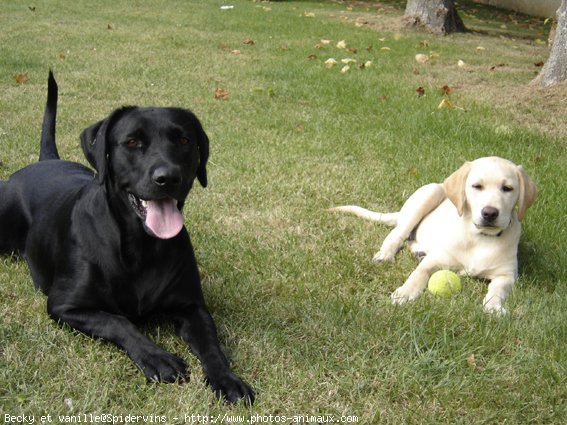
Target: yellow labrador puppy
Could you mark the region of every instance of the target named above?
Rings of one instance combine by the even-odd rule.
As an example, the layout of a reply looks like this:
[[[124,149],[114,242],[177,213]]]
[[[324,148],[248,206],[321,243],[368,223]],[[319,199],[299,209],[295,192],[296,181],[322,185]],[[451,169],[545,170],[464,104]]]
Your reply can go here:
[[[394,303],[401,304],[415,300],[424,290],[431,274],[440,269],[451,269],[466,275],[489,279],[488,291],[483,303],[485,311],[500,314],[506,314],[503,304],[517,277],[517,252],[521,231],[521,220],[536,198],[536,187],[521,166],[499,157],[485,157],[466,163],[445,180],[443,184],[432,183],[422,187],[409,197],[398,213],[378,213],[356,206],[331,207],[330,211],[348,212],[364,218],[380,222],[394,227],[372,260],[377,262],[392,261],[404,242],[409,239],[410,249],[423,259],[403,285],[394,291],[392,298]]]

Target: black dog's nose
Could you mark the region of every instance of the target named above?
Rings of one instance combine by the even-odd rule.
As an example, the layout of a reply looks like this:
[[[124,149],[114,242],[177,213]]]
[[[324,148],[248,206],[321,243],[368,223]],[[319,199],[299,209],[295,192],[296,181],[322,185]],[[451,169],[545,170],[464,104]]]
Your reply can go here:
[[[490,206],[486,206],[488,207],[484,207],[481,211],[482,217],[486,222],[492,222],[497,218],[499,214],[499,210],[496,208]]]
[[[161,187],[168,186],[176,186],[180,184],[182,180],[181,170],[177,167],[160,166],[155,169],[152,174],[152,179],[156,185]]]

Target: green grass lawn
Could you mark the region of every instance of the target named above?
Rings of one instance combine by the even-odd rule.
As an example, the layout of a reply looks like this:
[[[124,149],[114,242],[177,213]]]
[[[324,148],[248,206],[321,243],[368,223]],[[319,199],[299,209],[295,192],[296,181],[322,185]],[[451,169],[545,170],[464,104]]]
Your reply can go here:
[[[313,415],[356,416],[359,423],[402,424],[567,423],[567,290],[566,139],[567,90],[564,86],[544,92],[527,87],[549,52],[544,44],[550,25],[535,19],[459,1],[463,20],[474,32],[444,37],[401,28],[404,1],[362,2],[288,1],[276,2],[230,1],[235,8],[221,11],[222,1],[17,1],[0,0],[0,178],[6,180],[11,173],[37,159],[48,69],[53,68],[59,84],[58,141],[63,158],[84,162],[78,137],[82,130],[120,106],[129,104],[189,107],[199,116],[212,142],[208,189],[194,187],[184,211],[202,273],[204,291],[232,367],[257,390],[257,403],[250,409],[220,405],[202,381],[200,366],[167,325],[146,328],[152,339],[185,358],[193,370],[190,384],[150,385],[123,352],[112,345],[57,326],[46,316],[46,297],[35,291],[25,264],[17,257],[0,257],[0,414],[48,416],[105,413],[125,415],[165,415],[170,423],[192,423],[184,415],[244,415],[245,421],[256,415]],[[389,229],[351,217],[325,213],[329,206],[352,203],[384,211],[396,210],[419,185],[442,180],[466,160],[498,154],[524,166],[537,185],[541,196],[526,216],[520,251],[520,278],[506,305],[510,315],[499,319],[483,313],[481,305],[487,283],[465,277],[463,292],[448,302],[425,295],[409,306],[391,306],[389,295],[417,265],[408,251],[401,251],[396,264],[376,265],[370,261]],[[424,65],[414,61],[418,52],[430,57]],[[329,69],[323,63],[331,57],[340,62]],[[225,99],[214,98],[218,88],[229,94]],[[447,98],[456,108],[437,108]],[[357,60],[343,73],[345,58]],[[342,39],[350,51],[335,47]]]

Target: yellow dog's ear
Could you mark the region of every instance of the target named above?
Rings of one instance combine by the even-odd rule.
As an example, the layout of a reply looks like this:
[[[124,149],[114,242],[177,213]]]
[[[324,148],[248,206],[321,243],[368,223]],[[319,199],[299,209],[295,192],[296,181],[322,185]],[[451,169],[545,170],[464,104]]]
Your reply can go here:
[[[534,203],[537,197],[537,189],[535,185],[531,179],[520,164],[517,168],[520,185],[518,203],[518,220],[522,221],[525,215],[526,210]]]
[[[457,209],[459,216],[463,215],[466,202],[465,185],[472,163],[467,161],[456,171],[447,178],[444,181],[443,185],[447,198],[454,204]]]

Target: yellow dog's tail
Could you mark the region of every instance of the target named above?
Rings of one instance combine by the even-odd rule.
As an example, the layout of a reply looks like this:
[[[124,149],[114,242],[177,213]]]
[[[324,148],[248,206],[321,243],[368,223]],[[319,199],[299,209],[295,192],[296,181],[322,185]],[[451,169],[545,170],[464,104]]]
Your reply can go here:
[[[359,217],[369,220],[374,221],[390,226],[396,226],[398,218],[398,212],[392,213],[381,213],[368,210],[359,206],[351,205],[347,205],[345,206],[340,206],[327,209],[327,211],[332,212],[343,212],[353,214]]]

